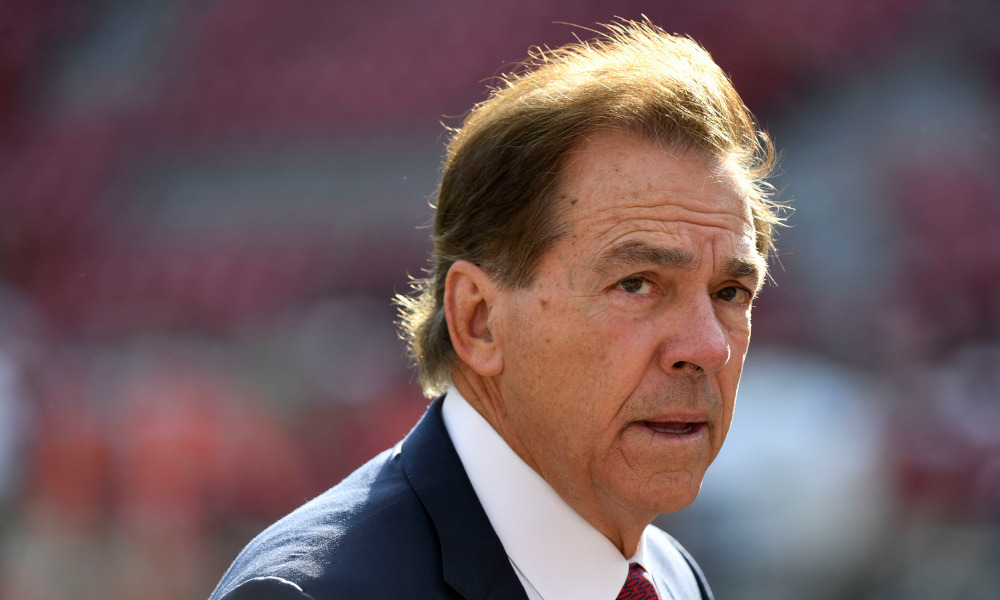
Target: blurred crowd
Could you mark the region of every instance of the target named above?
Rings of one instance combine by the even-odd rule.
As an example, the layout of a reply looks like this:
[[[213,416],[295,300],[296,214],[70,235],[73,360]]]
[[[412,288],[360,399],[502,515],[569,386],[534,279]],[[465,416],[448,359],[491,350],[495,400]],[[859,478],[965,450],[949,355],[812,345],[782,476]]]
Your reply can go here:
[[[993,598],[1000,592],[1000,40],[1000,4],[987,0],[769,0],[757,2],[400,1],[146,0],[0,0],[0,599],[205,598],[239,549],[261,528],[329,486],[409,431],[426,406],[396,338],[391,298],[425,267],[433,195],[445,134],[497,76],[522,58],[531,44],[561,45],[600,21],[645,14],[667,30],[688,33],[710,50],[785,154],[776,186],[793,205],[768,285],[755,308],[755,330],[731,436],[693,506],[659,521],[697,556],[719,598]]]

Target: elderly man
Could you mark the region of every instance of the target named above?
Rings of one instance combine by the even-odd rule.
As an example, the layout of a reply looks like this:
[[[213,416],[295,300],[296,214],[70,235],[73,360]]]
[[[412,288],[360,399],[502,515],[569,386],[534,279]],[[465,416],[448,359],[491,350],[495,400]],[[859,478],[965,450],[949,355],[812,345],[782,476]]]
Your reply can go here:
[[[404,440],[261,534],[241,553],[212,598],[517,598],[522,599],[711,598],[708,586],[693,560],[674,539],[649,524],[656,515],[690,505],[728,432],[750,331],[751,305],[765,274],[772,229],[780,221],[763,179],[772,169],[774,152],[723,73],[697,44],[643,23],[621,22],[596,41],[540,52],[472,111],[450,141],[439,196],[430,276],[402,304],[403,326],[427,396],[437,396],[421,421]]]

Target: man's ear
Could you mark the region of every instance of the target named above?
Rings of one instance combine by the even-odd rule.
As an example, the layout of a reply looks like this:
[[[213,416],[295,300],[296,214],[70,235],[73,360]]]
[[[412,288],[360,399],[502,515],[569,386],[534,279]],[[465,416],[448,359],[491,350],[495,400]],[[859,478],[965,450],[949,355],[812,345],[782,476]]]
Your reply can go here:
[[[451,265],[446,277],[444,299],[445,314],[451,341],[458,357],[479,375],[486,377],[498,375],[503,369],[502,351],[491,329],[490,315],[497,298],[497,286],[489,275],[479,267],[471,262],[460,260]]]

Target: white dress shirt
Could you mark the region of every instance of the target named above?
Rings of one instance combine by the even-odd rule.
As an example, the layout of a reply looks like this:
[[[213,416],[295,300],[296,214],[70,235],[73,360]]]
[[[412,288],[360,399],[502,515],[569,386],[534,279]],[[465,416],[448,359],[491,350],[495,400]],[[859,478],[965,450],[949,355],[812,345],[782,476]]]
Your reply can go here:
[[[453,386],[445,397],[442,410],[444,423],[472,485],[530,600],[577,600],[584,598],[615,600],[625,581],[630,562],[643,563],[647,535],[642,535],[637,553],[628,562],[613,544],[561,498],[545,480],[519,457],[485,419]]]

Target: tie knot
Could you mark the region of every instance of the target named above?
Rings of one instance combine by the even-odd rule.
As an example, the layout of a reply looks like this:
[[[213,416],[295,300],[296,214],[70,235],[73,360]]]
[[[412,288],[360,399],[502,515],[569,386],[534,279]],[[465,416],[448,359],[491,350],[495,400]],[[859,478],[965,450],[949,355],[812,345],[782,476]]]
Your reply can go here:
[[[616,600],[659,600],[659,597],[648,572],[637,563],[631,563],[629,567],[629,572],[624,585]]]

